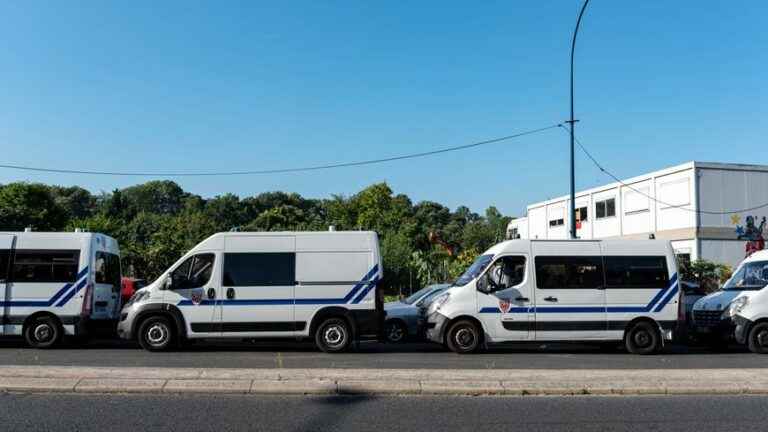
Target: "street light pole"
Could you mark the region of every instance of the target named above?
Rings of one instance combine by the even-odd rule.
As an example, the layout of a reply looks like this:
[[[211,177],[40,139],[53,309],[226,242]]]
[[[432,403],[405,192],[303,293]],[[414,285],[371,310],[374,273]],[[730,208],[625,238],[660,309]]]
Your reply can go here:
[[[575,197],[575,165],[574,142],[574,132],[576,120],[574,118],[574,54],[577,35],[584,12],[590,0],[585,0],[578,17],[572,40],[570,63],[570,120],[565,122],[569,124],[570,134],[570,222],[569,226],[570,230],[570,236],[573,240],[577,238],[577,233],[575,217],[576,216]]]

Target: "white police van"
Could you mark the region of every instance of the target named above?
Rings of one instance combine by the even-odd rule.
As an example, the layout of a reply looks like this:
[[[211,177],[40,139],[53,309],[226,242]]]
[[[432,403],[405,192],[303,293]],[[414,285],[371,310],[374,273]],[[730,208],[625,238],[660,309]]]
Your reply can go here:
[[[511,240],[493,246],[479,257],[447,291],[433,300],[428,310],[427,336],[430,340],[447,345],[452,350],[459,353],[468,353],[488,344],[524,341],[623,341],[630,353],[649,354],[658,351],[666,340],[671,340],[677,322],[679,298],[675,255],[669,242],[653,240],[630,241],[624,240],[587,241],[583,240]]]
[[[0,232],[0,317],[2,321],[2,335],[22,335],[31,347],[48,348],[59,342],[63,335],[84,335],[85,324],[90,320],[117,320],[120,308],[120,254],[117,241],[103,234],[79,232]]]
[[[136,339],[143,348],[153,351],[167,349],[185,339],[216,338],[313,338],[320,349],[327,352],[344,351],[353,340],[377,338],[383,317],[382,298],[376,287],[383,274],[377,234],[373,232],[231,232],[214,234],[196,246],[150,285],[136,292],[123,309],[117,333],[124,339]]]
[[[729,279],[723,284],[722,288],[696,301],[692,309],[692,316],[691,331],[696,338],[719,348],[726,348],[729,342],[734,336],[734,331],[736,327],[732,314],[728,313],[730,306],[735,299],[763,289],[768,283],[768,272],[763,271],[768,269],[768,250],[762,250],[754,253],[742,261]]]

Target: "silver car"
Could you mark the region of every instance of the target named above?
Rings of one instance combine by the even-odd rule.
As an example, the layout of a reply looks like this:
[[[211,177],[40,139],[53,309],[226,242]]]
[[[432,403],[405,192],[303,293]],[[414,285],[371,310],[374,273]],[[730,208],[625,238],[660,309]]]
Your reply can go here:
[[[450,286],[449,284],[435,284],[424,287],[408,297],[399,301],[386,303],[384,306],[386,313],[386,320],[384,329],[387,340],[392,343],[397,343],[402,342],[410,337],[420,337],[423,332],[423,328],[425,321],[422,311],[436,295],[440,293]]]

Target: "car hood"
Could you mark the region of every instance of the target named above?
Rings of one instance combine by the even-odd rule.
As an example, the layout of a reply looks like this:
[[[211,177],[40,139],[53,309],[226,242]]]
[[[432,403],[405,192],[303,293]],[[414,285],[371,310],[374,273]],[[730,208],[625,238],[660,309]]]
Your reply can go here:
[[[721,290],[708,295],[698,300],[693,306],[693,310],[713,310],[720,311],[726,309],[731,302],[742,293],[742,291],[729,291]]]

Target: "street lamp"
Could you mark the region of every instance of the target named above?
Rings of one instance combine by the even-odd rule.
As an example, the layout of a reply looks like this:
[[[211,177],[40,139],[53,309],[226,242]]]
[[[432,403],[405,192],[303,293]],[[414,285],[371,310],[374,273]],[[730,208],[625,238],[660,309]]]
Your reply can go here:
[[[585,0],[578,17],[572,40],[570,63],[570,120],[565,122],[569,124],[570,134],[570,226],[569,224],[571,238],[576,240],[577,236],[575,216],[576,218],[575,195],[575,165],[574,142],[574,132],[576,120],[574,118],[574,74],[573,70],[574,64],[574,55],[576,40],[581,20],[585,10],[590,0]]]

